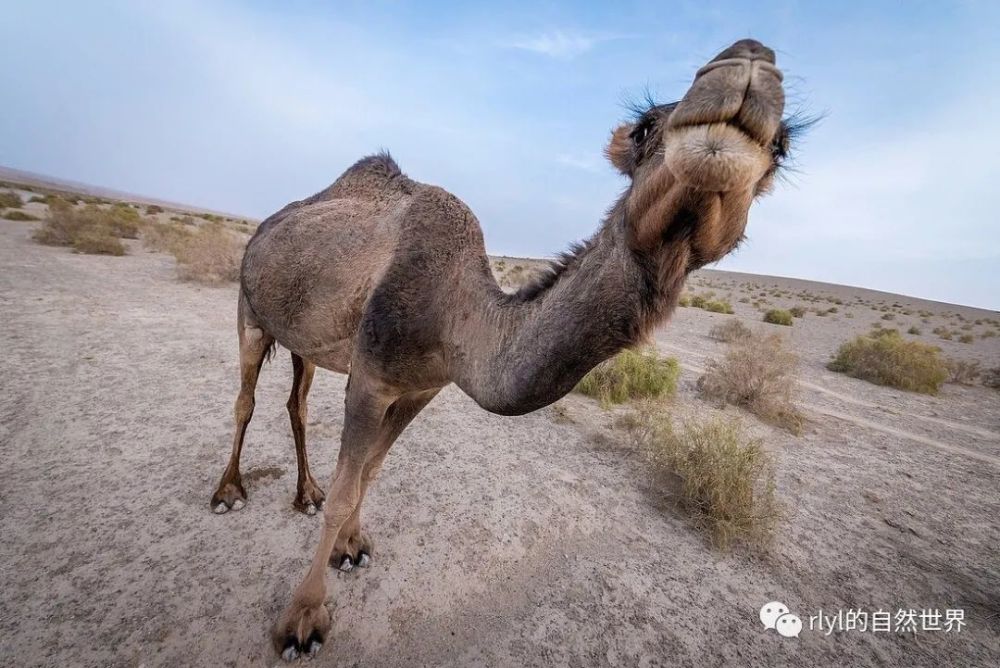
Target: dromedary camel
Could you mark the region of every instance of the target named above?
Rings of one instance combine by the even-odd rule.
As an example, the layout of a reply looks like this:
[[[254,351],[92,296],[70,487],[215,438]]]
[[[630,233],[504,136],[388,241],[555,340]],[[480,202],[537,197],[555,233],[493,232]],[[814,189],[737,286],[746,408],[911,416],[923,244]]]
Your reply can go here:
[[[728,254],[742,239],[751,201],[768,189],[779,164],[788,153],[791,124],[782,121],[784,94],[773,51],[753,40],[741,40],[699,70],[689,91],[679,103],[652,106],[613,132],[605,153],[615,167],[630,178],[630,185],[610,210],[595,236],[558,260],[544,277],[509,295],[500,289],[492,276],[479,224],[470,210],[448,191],[408,179],[386,153],[361,159],[323,192],[289,205],[263,222],[250,241],[243,261],[238,312],[241,388],[235,407],[236,429],[231,458],[210,504],[217,513],[241,508],[247,499],[238,467],[243,438],[254,408],[254,390],[262,363],[276,341],[291,351],[295,378],[288,405],[298,462],[296,508],[311,515],[325,503],[322,537],[310,567],[274,631],[275,648],[287,659],[317,652],[331,628],[325,603],[327,564],[347,569],[368,563],[372,547],[359,522],[361,501],[397,436],[444,386],[454,382],[488,412],[516,416],[544,407],[568,393],[590,368],[643,338],[674,309],[687,273]],[[316,366],[348,374],[343,432],[335,473],[326,498],[309,471],[305,445],[306,398]]]

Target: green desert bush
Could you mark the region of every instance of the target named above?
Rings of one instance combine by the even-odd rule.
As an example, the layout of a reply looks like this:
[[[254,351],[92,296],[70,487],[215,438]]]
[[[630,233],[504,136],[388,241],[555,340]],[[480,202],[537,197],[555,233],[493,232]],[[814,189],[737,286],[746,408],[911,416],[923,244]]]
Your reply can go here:
[[[752,331],[741,320],[731,319],[722,324],[716,325],[709,330],[709,337],[718,340],[726,342],[732,342],[752,336]]]
[[[21,198],[17,193],[6,191],[8,192],[0,192],[0,209],[7,208],[21,208],[23,203]]]
[[[33,238],[41,244],[72,247],[76,252],[96,254],[121,255],[125,254],[125,247],[117,237],[130,235],[134,232],[127,220],[106,209],[102,209],[95,205],[88,205],[81,209],[76,209],[64,200],[53,198],[50,202],[48,215],[41,226],[33,233]]]
[[[33,215],[20,210],[14,209],[16,210],[7,210],[0,214],[5,219],[13,221],[36,221],[40,219]]]
[[[764,313],[763,321],[767,323],[788,326],[793,326],[793,314],[787,310],[781,309],[772,309]]]
[[[748,410],[764,420],[786,429],[795,434],[801,433],[803,417],[794,402],[797,387],[796,378],[798,359],[796,355],[785,348],[781,337],[775,334],[765,335],[751,333],[730,343],[722,359],[709,361],[705,374],[698,379],[698,387],[701,397],[724,404],[731,404]]]
[[[707,311],[726,314],[734,314],[733,308],[730,303],[724,300],[707,300],[702,308]]]
[[[774,463],[759,439],[750,438],[740,421],[717,418],[674,426],[668,416],[644,406],[629,421],[628,428],[637,446],[649,456],[655,470],[663,481],[665,494],[691,515],[696,525],[706,531],[717,549],[727,550],[736,545],[744,545],[754,551],[765,551],[770,544],[777,524],[781,517],[780,507],[775,498]]]
[[[678,306],[683,307],[691,307],[691,298],[686,295],[682,295],[678,301]]]
[[[833,359],[827,366],[830,370],[839,372],[877,384],[920,393],[935,394],[948,377],[948,370],[936,347],[912,340],[906,340],[895,330],[885,330],[877,336],[863,335],[841,345]]]
[[[575,391],[598,399],[605,407],[632,399],[653,398],[672,396],[675,392],[680,370],[678,361],[674,358],[662,358],[653,349],[635,350],[626,349],[592,369],[576,386]]]

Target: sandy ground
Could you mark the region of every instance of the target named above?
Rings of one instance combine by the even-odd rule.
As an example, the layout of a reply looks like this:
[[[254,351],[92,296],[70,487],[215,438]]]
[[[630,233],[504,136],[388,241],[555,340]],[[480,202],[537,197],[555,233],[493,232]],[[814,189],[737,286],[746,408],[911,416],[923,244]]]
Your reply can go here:
[[[827,292],[852,303],[835,316],[808,316],[783,332],[802,357],[801,404],[810,422],[801,438],[773,429],[737,411],[778,460],[778,494],[788,513],[769,558],[718,553],[664,497],[644,461],[610,425],[615,415],[576,395],[524,418],[505,418],[486,414],[454,387],[444,391],[399,439],[365,505],[366,528],[377,541],[372,567],[330,575],[334,633],[314,665],[435,666],[753,665],[996,666],[1000,658],[1000,392],[949,385],[936,397],[908,394],[833,374],[823,366],[839,342],[879,320],[878,300],[934,311],[926,330],[957,317],[994,318],[998,314],[801,281],[701,271],[691,289],[733,293],[736,317],[683,308],[657,335],[659,346],[684,364],[680,392],[671,409],[679,416],[702,416],[716,410],[694,395],[699,369],[722,349],[706,332],[725,318],[761,319],[753,305],[738,303],[748,281],[775,290]],[[0,220],[0,509],[0,664],[15,666],[252,666],[277,664],[267,633],[311,558],[321,521],[292,510],[296,466],[284,404],[292,375],[283,351],[263,373],[243,458],[250,502],[243,511],[213,516],[207,503],[228,455],[236,388],[235,287],[205,288],[176,281],[172,259],[131,245],[128,257],[92,257],[31,243],[31,225]],[[794,639],[763,629],[757,617],[761,605],[776,598],[805,619],[821,610],[964,609],[966,626],[958,633],[803,632]],[[320,371],[312,390],[308,439],[316,479],[329,481],[341,427],[344,377]],[[941,342],[946,353],[998,364],[997,337],[968,344]]]

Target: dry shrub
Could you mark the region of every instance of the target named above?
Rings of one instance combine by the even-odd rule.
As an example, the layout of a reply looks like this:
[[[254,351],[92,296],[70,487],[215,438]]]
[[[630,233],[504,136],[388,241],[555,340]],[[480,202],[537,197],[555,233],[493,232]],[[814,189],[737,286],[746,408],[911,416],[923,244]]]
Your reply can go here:
[[[23,203],[21,198],[16,192],[5,191],[7,192],[0,192],[0,209],[7,208],[21,208]]]
[[[803,417],[794,404],[796,385],[795,375],[799,360],[794,353],[784,348],[781,337],[775,334],[763,335],[753,333],[729,344],[722,361],[710,360],[706,373],[698,380],[698,387],[702,396],[707,399],[744,408],[761,418],[797,434],[801,432]]]
[[[841,345],[834,358],[827,366],[830,370],[839,372],[877,384],[905,390],[930,394],[936,394],[949,375],[947,367],[939,354],[938,348],[917,341],[903,339],[896,330],[884,330],[879,336],[863,335]]]
[[[12,221],[36,221],[40,218],[20,210],[15,209],[2,212],[2,218]]]
[[[752,332],[741,320],[728,320],[727,322],[712,327],[709,333],[709,337],[718,340],[726,342],[734,342],[751,336]]]
[[[979,361],[970,361],[951,358],[945,361],[948,374],[947,382],[956,384],[967,385],[972,385],[977,378],[983,373]]]
[[[118,238],[123,236],[131,238],[138,234],[139,222],[127,214],[123,215],[117,212],[89,205],[81,209],[76,209],[64,200],[52,197],[48,216],[32,237],[41,244],[60,246],[72,246],[76,252],[95,254],[125,255],[125,248]]]
[[[984,386],[994,389],[1000,390],[1000,367],[994,367],[985,371],[982,375],[982,382]]]
[[[801,306],[795,306],[788,309],[792,316],[796,318],[803,318],[806,312],[805,308]]]
[[[761,553],[770,545],[781,511],[775,499],[774,462],[758,439],[749,438],[740,422],[719,417],[701,422],[690,422],[675,428],[668,417],[647,406],[631,415],[626,424],[637,445],[648,453],[655,468],[667,480],[674,479],[677,489],[675,497],[680,507],[691,513],[696,523],[706,531],[717,548],[726,550],[739,543]]]
[[[241,262],[245,246],[245,241],[225,229],[220,223],[205,224],[193,233],[172,251],[177,261],[178,274],[181,279],[210,284],[239,281]]]
[[[75,252],[89,254],[121,256],[126,252],[125,247],[118,238],[97,227],[86,227],[76,236],[73,242],[73,248]]]
[[[674,358],[661,358],[653,349],[637,350],[626,349],[592,369],[576,386],[575,391],[599,399],[602,405],[606,407],[612,404],[619,404],[631,399],[652,398],[671,396],[675,393],[680,370],[678,361]]]
[[[764,313],[763,321],[767,323],[788,326],[793,326],[793,316],[790,311],[782,309],[771,309]]]
[[[147,226],[142,235],[143,245],[153,251],[175,254],[182,246],[188,242],[192,234],[188,227],[180,223],[174,222],[170,223],[155,223]]]

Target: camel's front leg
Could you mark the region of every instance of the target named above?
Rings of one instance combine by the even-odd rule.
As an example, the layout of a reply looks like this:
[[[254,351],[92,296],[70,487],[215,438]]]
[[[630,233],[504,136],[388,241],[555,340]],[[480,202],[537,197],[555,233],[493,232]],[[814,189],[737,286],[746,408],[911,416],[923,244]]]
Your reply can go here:
[[[324,525],[320,542],[307,574],[294,593],[292,601],[274,630],[275,647],[287,661],[303,653],[310,655],[317,653],[330,631],[330,616],[324,605],[326,597],[326,569],[339,535],[357,511],[365,488],[377,472],[389,448],[406,425],[433,396],[437,390],[408,396],[394,402],[385,398],[384,394],[364,386],[366,381],[357,374],[352,374],[347,393],[344,430],[338,463],[324,509]]]
[[[364,467],[361,482],[361,494],[353,513],[343,525],[337,538],[330,560],[331,565],[343,571],[351,571],[355,565],[363,567],[367,566],[373,554],[373,544],[368,534],[363,531],[360,517],[363,499],[371,483],[377,476],[389,450],[402,431],[436,395],[440,389],[433,389],[426,391],[407,394],[393,402],[386,411],[382,421],[377,445]]]

